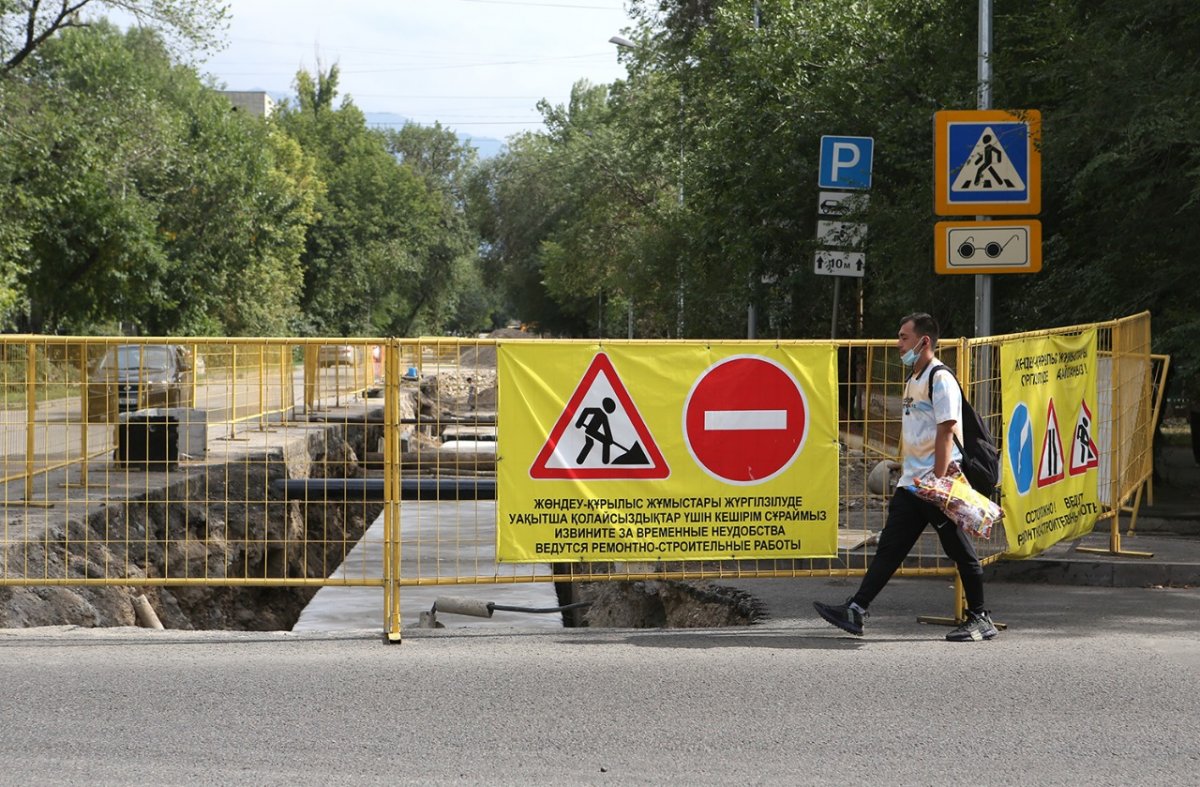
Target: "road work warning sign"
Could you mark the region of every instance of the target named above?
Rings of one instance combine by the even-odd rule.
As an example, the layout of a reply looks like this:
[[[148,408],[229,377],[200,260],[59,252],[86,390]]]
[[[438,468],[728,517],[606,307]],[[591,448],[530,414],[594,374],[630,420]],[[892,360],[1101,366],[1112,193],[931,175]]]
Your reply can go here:
[[[637,561],[823,557],[836,555],[838,468],[835,353],[832,345],[680,344],[596,344],[506,341],[498,346],[497,559],[501,562]]]
[[[641,478],[666,478],[669,474],[669,469],[634,403],[605,353],[597,353],[551,431],[530,471],[531,477],[539,479],[562,478],[582,478],[611,480]]]

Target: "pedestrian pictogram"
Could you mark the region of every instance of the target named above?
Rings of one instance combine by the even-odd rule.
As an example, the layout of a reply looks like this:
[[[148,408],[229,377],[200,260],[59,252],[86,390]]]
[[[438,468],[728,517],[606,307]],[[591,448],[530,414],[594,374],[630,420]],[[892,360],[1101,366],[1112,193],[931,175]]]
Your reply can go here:
[[[939,215],[1032,215],[1040,212],[1040,128],[1040,113],[1036,111],[973,110],[969,111],[943,111],[935,114],[935,209]]]
[[[1046,429],[1039,464],[1037,483],[1038,487],[1042,488],[1062,480],[1065,476],[1065,469],[1063,445],[1053,398],[1049,400]]]
[[[991,126],[984,126],[978,140],[973,147],[967,159],[961,166],[951,187],[952,195],[968,192],[1019,192],[1025,190],[1026,186],[1024,181],[999,141],[996,133]],[[1025,142],[1023,133],[1018,141]]]
[[[606,354],[600,353],[595,356],[550,433],[530,470],[530,477],[537,479],[663,479],[669,476],[670,470],[631,397]]]
[[[1077,418],[1073,435],[1069,466],[1069,472],[1072,476],[1081,474],[1099,466],[1099,452],[1094,439],[1094,420],[1090,409],[1085,400],[1081,400],[1080,411]]]
[[[803,389],[792,374],[777,362],[761,356],[744,355],[727,358],[708,368],[697,378],[685,402],[683,424],[685,441],[690,454],[701,468],[712,477],[731,484],[750,485],[761,483],[778,475],[790,466],[802,449],[808,429],[808,405]]]

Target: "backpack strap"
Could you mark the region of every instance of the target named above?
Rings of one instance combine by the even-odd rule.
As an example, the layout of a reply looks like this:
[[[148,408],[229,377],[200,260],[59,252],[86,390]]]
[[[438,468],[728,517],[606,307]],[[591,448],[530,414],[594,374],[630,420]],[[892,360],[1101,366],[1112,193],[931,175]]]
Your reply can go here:
[[[966,403],[965,394],[962,390],[961,384],[959,384],[956,376],[950,368],[941,363],[939,363],[931,369],[928,385],[928,395],[932,407],[933,397],[933,383],[937,372],[944,370],[951,373],[951,377],[959,387],[963,402]],[[957,433],[952,432],[953,440],[961,455],[965,458],[966,453]],[[960,421],[960,429],[962,428],[961,419]]]

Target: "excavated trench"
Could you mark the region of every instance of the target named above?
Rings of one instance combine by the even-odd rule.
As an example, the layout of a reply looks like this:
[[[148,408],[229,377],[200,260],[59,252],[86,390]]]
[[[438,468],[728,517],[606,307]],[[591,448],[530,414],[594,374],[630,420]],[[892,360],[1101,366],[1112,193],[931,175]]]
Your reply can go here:
[[[231,463],[182,468],[168,483],[89,510],[86,515],[49,525],[43,538],[6,545],[2,563],[9,568],[30,567],[50,579],[101,578],[127,570],[130,577],[219,579],[234,578],[323,577],[342,560],[345,544],[353,544],[382,509],[381,502],[314,505],[285,501],[272,491],[272,481],[285,478],[352,477],[361,473],[357,460],[378,438],[379,425],[348,425],[332,425],[309,435],[302,448],[275,451]],[[128,586],[72,586],[0,587],[0,627],[71,625],[92,627],[136,625],[134,599],[145,594],[166,629],[289,630],[316,591],[315,587],[135,585]]]

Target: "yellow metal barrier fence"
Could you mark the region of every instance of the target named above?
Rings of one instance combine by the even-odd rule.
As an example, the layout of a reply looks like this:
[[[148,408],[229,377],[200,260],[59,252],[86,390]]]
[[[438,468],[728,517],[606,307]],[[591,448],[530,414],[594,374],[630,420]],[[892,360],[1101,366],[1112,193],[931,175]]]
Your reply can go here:
[[[68,586],[147,594],[169,627],[289,628],[318,587],[382,587],[385,632],[398,641],[405,587],[619,580],[861,576],[886,513],[887,496],[868,489],[867,476],[879,461],[898,458],[904,376],[892,339],[837,341],[839,460],[838,552],[836,558],[635,563],[497,564],[495,500],[473,498],[470,489],[494,478],[497,439],[496,339],[108,339],[13,336],[0,343],[0,389],[5,390],[4,431],[5,485],[0,587]],[[1112,448],[1103,496],[1119,551],[1118,514],[1132,499],[1134,511],[1149,478],[1156,387],[1166,367],[1149,356],[1149,314],[1121,320],[1013,336],[941,341],[940,356],[956,370],[976,409],[1000,435],[999,348],[1006,340],[1097,328]],[[953,576],[956,570],[931,536],[922,538],[898,573],[910,576]],[[1007,549],[1002,528],[975,544],[983,562],[993,562]],[[233,592],[261,594],[262,609],[230,611]],[[459,500],[450,488],[468,490]]]

